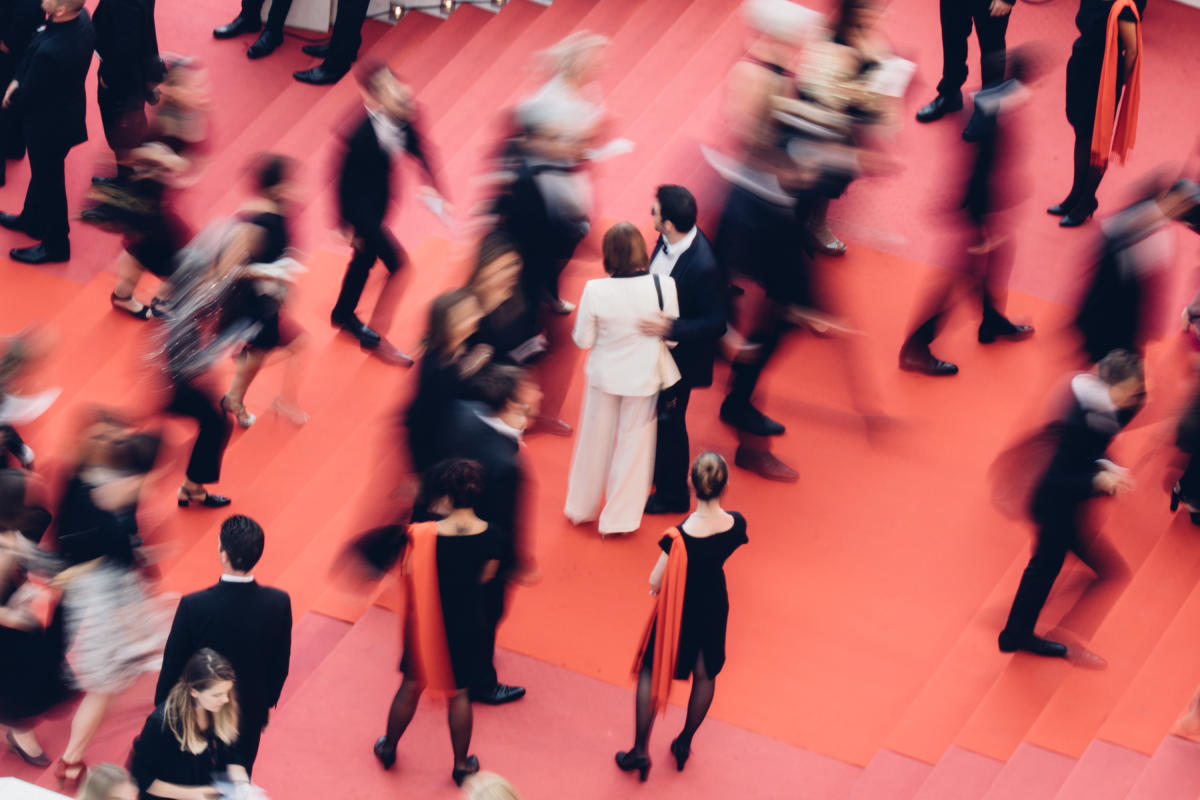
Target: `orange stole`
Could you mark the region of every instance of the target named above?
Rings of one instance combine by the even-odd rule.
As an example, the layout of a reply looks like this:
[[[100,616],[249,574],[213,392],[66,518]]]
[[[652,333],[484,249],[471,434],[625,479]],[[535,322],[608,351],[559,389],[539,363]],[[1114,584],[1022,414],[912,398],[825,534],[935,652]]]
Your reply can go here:
[[[441,604],[437,565],[437,522],[425,522],[408,526],[409,543],[404,560],[403,572],[405,577],[407,626],[405,641],[409,664],[428,690],[440,695],[449,696],[458,692],[449,656]]]
[[[1100,168],[1107,165],[1111,149],[1122,163],[1135,142],[1138,110],[1140,99],[1140,77],[1143,50],[1140,17],[1133,0],[1115,0],[1110,10],[1107,24],[1105,52],[1096,107],[1091,148],[1091,164]],[[1137,22],[1137,56],[1130,74],[1126,76],[1125,87],[1121,99],[1116,98],[1119,49],[1119,16],[1125,8],[1131,9]]]
[[[635,679],[639,676],[651,635],[655,633],[655,643],[652,661],[651,707],[658,713],[665,713],[677,661],[687,573],[687,552],[678,528],[672,528],[665,532],[672,538],[668,560],[659,593],[642,637],[632,669]]]

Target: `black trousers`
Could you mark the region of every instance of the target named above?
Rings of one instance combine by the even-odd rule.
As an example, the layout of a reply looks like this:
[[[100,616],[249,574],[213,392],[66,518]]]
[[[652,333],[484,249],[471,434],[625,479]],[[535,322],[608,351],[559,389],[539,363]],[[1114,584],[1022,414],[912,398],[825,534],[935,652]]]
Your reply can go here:
[[[729,390],[725,402],[734,405],[750,403],[758,381],[763,371],[785,335],[794,326],[785,319],[783,307],[774,302],[767,302],[760,311],[753,331],[747,338],[747,343],[756,346],[748,360],[735,362],[731,365]]]
[[[690,447],[686,423],[686,415],[692,387],[683,380],[660,392],[658,398],[658,416],[654,473],[655,494],[668,505],[689,505],[688,478]]]
[[[342,322],[354,315],[371,268],[377,260],[381,261],[391,274],[395,274],[407,261],[406,252],[387,229],[380,225],[369,229],[354,228],[355,247],[342,283],[341,289],[331,316],[335,322]]]
[[[479,684],[471,688],[485,692],[494,688],[498,682],[498,678],[494,663],[494,656],[497,628],[504,615],[507,596],[507,580],[503,577],[497,577],[483,586],[482,593],[483,611],[487,632],[486,653],[488,654],[486,666],[480,670]]]
[[[292,0],[273,0],[266,24],[266,29],[281,34],[292,4]],[[264,0],[242,0],[240,17],[257,23],[261,23],[261,13]]]
[[[24,229],[32,236],[43,241],[48,250],[60,251],[69,249],[69,234],[68,212],[65,181],[65,159],[71,147],[50,141],[39,132],[26,127],[25,132],[28,145],[28,155],[31,173],[24,204],[20,217]]]
[[[327,68],[345,73],[356,59],[362,41],[361,30],[367,15],[369,0],[339,0],[328,50],[324,63]]]
[[[148,126],[145,108],[145,92],[140,86],[130,90],[122,90],[97,84],[97,99],[106,141],[119,160],[127,152],[141,145],[145,138]],[[118,174],[132,174],[132,168],[118,164]]]
[[[199,426],[198,434],[187,467],[186,478],[200,485],[219,481],[222,458],[232,432],[232,425],[209,394],[187,381],[180,380],[174,383],[171,399],[166,409],[167,413],[195,419]]]
[[[1001,82],[1005,72],[1006,32],[1010,14],[994,18],[990,13],[990,0],[939,0],[943,56],[942,78],[937,87],[938,95],[954,95],[959,93],[967,77],[968,38],[973,26],[980,45],[982,85],[986,87]]]

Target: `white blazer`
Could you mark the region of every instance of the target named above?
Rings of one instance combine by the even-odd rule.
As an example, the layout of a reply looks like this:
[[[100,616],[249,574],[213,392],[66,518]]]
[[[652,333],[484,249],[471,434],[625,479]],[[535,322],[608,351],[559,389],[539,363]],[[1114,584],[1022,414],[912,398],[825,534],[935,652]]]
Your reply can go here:
[[[642,335],[637,329],[637,321],[660,311],[653,276],[645,274],[628,277],[610,277],[586,282],[578,307],[573,339],[580,348],[592,350],[587,360],[586,373],[589,385],[609,394],[634,397],[645,397],[657,394],[662,384],[658,363],[664,345],[660,338]],[[680,315],[675,282],[668,276],[659,276],[665,314],[676,319]]]

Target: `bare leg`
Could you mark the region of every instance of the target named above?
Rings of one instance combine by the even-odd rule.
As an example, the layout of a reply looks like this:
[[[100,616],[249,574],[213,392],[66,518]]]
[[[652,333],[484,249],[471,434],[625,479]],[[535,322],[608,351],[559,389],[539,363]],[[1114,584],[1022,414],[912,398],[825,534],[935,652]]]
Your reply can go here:
[[[61,759],[68,764],[77,764],[81,762],[86,748],[96,733],[106,713],[108,707],[114,695],[106,692],[88,692],[80,703],[72,720],[69,741]],[[67,777],[72,779],[79,773],[79,769],[67,771]]]
[[[114,287],[113,294],[116,298],[115,303],[135,313],[141,312],[143,305],[132,296],[145,270],[139,262],[127,252],[122,251],[117,261],[117,281]]]
[[[308,416],[298,405],[299,386],[305,363],[303,355],[307,348],[307,336],[300,336],[285,347],[285,363],[281,391],[273,403],[275,410],[287,417],[293,424],[302,425],[308,420]]]
[[[31,756],[36,757],[42,755],[44,751],[37,738],[33,728],[22,730],[15,728],[11,728],[10,731],[13,741],[26,753]]]
[[[473,717],[468,691],[461,691],[448,701],[448,720],[453,752],[455,769],[468,769],[470,765],[467,762],[473,723]]]
[[[250,427],[255,420],[255,416],[246,411],[244,404],[244,398],[250,384],[261,369],[268,355],[267,351],[247,347],[238,357],[237,366],[230,390],[221,401],[236,418],[239,424],[244,428]]]

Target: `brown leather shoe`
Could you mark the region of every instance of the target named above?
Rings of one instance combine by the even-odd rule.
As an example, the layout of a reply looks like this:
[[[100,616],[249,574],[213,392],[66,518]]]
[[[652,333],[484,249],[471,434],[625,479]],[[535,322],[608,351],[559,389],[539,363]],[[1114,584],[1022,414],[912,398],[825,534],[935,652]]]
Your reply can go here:
[[[797,482],[799,477],[798,473],[768,451],[752,449],[740,446],[735,453],[735,466],[752,472],[766,479],[781,482]]]

